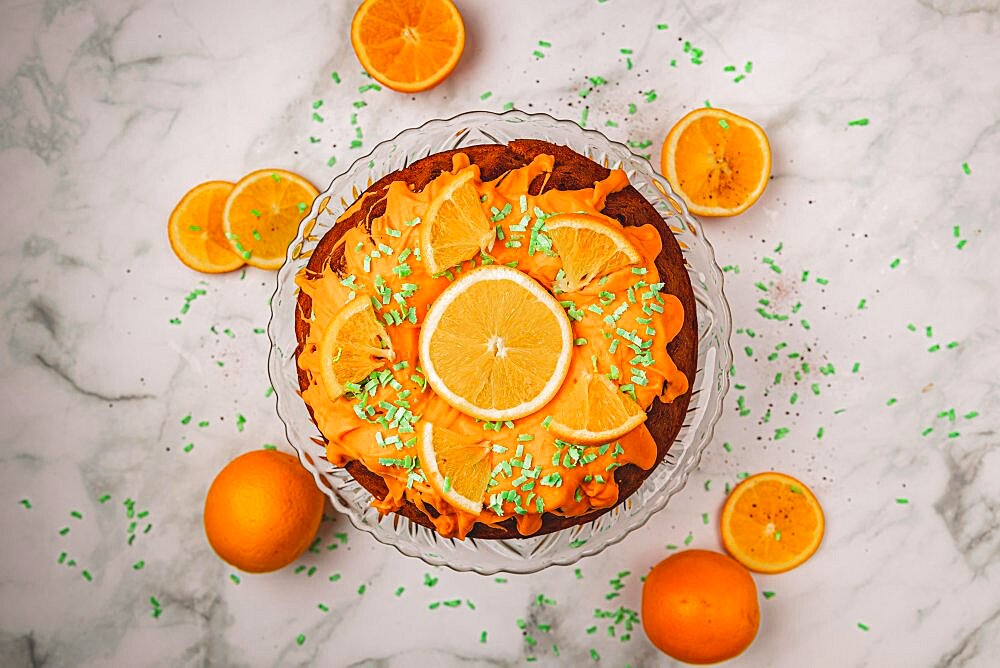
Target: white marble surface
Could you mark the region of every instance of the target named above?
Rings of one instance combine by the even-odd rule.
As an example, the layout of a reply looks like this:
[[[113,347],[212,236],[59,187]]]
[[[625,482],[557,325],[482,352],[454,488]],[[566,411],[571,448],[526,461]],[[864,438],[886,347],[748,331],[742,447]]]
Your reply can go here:
[[[0,662],[4,665],[509,665],[537,656],[539,664],[596,665],[671,665],[636,629],[627,642],[611,637],[593,609],[639,608],[639,576],[677,544],[719,549],[716,520],[726,484],[740,472],[779,469],[802,477],[822,499],[828,518],[826,541],[811,562],[785,575],[756,578],[763,597],[760,636],[734,666],[994,666],[1000,664],[1000,392],[998,385],[1000,245],[1000,5],[994,0],[661,3],[619,0],[561,3],[463,1],[469,47],[453,76],[436,90],[414,96],[358,89],[365,81],[347,39],[354,2],[4,1],[0,6],[0,504]],[[759,204],[740,218],[706,223],[726,273],[735,322],[736,380],[716,441],[682,495],[622,544],[572,566],[503,581],[429,568],[376,543],[337,516],[322,525],[323,546],[295,568],[233,582],[202,536],[200,510],[207,485],[228,458],[267,442],[285,446],[267,380],[265,327],[275,274],[255,270],[207,279],[186,269],[173,257],[165,237],[166,218],[180,194],[197,182],[270,166],[296,169],[321,186],[380,140],[427,119],[477,108],[500,110],[506,102],[576,120],[588,106],[588,123],[617,140],[647,141],[654,164],[669,125],[705,100],[759,120],[772,139],[775,177]],[[800,309],[787,324],[764,320],[756,312],[760,280],[777,310]],[[358,101],[364,148],[350,149],[352,102]],[[753,71],[737,84],[724,66],[749,62]],[[608,601],[609,579],[627,570],[620,596]],[[584,100],[587,75],[609,80]],[[130,546],[126,498],[139,514]],[[205,289],[173,326],[190,290]],[[515,621],[521,617],[538,645],[529,645]],[[454,599],[463,605],[428,609],[429,603]],[[774,361],[767,358],[780,341],[789,344]],[[695,65],[684,41],[704,53]],[[811,371],[791,382],[804,359]]]

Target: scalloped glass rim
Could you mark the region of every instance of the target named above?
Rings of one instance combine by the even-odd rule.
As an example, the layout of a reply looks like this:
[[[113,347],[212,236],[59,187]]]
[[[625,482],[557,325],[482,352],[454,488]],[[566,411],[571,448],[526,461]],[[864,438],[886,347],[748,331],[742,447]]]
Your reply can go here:
[[[377,145],[368,156],[358,159],[317,198],[301,224],[277,278],[268,333],[271,342],[268,369],[287,439],[334,507],[349,518],[353,525],[383,543],[430,564],[489,575],[499,572],[532,573],[553,565],[567,565],[600,552],[641,526],[683,487],[713,435],[729,385],[731,313],[723,292],[723,276],[700,226],[663,178],[624,145],[569,121],[513,110],[502,114],[478,111],[430,121]],[[297,289],[293,280],[319,241],[340,215],[367,187],[380,178],[432,153],[484,143],[504,143],[527,137],[564,145],[606,166],[624,168],[632,184],[655,206],[680,243],[696,298],[699,329],[698,366],[687,417],[668,454],[636,492],[617,507],[592,522],[542,536],[510,540],[448,539],[395,513],[383,516],[370,506],[371,495],[345,471],[327,462],[321,435],[300,397],[294,352],[297,345],[294,324]]]

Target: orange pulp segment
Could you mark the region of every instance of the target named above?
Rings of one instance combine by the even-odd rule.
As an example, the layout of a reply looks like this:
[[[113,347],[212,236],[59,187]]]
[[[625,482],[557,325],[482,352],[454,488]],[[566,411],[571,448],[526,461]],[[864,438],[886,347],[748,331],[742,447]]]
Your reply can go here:
[[[399,92],[416,92],[428,89],[443,81],[453,70],[462,54],[465,42],[465,29],[461,15],[451,0],[365,0],[356,11],[351,28],[351,41],[359,61],[368,73],[379,82]]]
[[[804,484],[792,477],[781,473],[765,472],[749,477],[734,488],[724,504],[721,520],[722,540],[727,551],[748,569],[763,573],[780,573],[800,565],[812,556],[818,548],[823,536],[825,523],[822,508],[814,495]]]
[[[714,108],[701,108],[688,113],[669,132],[664,142],[661,158],[661,169],[673,188],[687,203],[691,213],[708,216],[730,216],[748,209],[762,194],[769,180],[771,168],[771,152],[766,134],[756,123],[725,110]]]

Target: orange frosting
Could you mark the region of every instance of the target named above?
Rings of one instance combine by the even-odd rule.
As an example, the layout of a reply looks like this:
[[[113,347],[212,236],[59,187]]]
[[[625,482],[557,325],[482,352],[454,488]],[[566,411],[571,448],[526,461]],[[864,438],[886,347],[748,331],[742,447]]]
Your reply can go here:
[[[389,493],[372,504],[384,513],[396,510],[409,500],[426,513],[443,536],[463,538],[476,522],[495,524],[514,516],[520,534],[529,535],[540,529],[543,511],[571,517],[614,505],[619,496],[613,469],[629,462],[647,470],[656,464],[657,445],[644,425],[612,443],[585,447],[556,440],[543,425],[553,406],[595,365],[600,373],[618,372],[615,381],[646,409],[656,398],[668,402],[687,391],[689,382],[667,354],[666,346],[680,330],[685,316],[678,298],[663,292],[654,262],[661,249],[660,235],[653,226],[625,227],[601,214],[607,195],[628,186],[627,176],[619,169],[590,188],[570,191],[548,190],[538,195],[528,195],[529,184],[539,175],[552,172],[554,157],[540,154],[528,165],[486,182],[479,182],[479,168],[459,153],[450,172],[444,172],[417,193],[403,181],[391,182],[385,196],[386,212],[371,221],[371,234],[361,226],[348,230],[338,242],[343,245],[346,265],[337,272],[327,266],[319,275],[303,270],[295,281],[312,300],[311,325],[298,365],[310,375],[310,385],[302,392],[327,443],[328,460],[339,467],[354,459],[384,479]],[[546,287],[551,286],[562,263],[533,242],[538,217],[564,212],[583,212],[600,217],[623,232],[643,257],[642,265],[617,271],[575,293],[556,294],[571,316],[574,339],[587,341],[575,346],[567,380],[550,404],[533,414],[509,423],[484,423],[457,411],[435,395],[421,376],[417,345],[421,323],[429,307],[454,277],[428,275],[419,258],[419,220],[436,194],[465,170],[474,170],[484,209],[502,231],[490,253],[493,262],[511,263]],[[371,392],[350,393],[332,401],[322,384],[318,346],[332,317],[350,299],[374,299],[390,337],[395,359],[369,387]],[[476,517],[448,505],[425,481],[416,458],[414,424],[428,420],[441,427],[493,441],[495,469],[483,511]],[[479,258],[463,264],[464,270],[491,260]],[[358,202],[342,215],[338,223],[357,210]],[[638,362],[637,350],[650,353]]]

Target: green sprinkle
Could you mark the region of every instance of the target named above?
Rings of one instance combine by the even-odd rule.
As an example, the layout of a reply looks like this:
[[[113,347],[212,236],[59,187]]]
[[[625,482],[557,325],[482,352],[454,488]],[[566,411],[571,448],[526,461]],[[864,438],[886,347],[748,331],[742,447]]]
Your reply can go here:
[[[90,574],[88,570],[83,570],[81,573],[82,577],[88,581],[89,582],[93,580],[93,578],[91,574]]]
[[[666,30],[669,28],[668,24],[662,23],[661,24],[657,24],[657,30]]]
[[[889,266],[890,266],[890,268],[894,269],[899,266],[899,265],[901,261],[899,257],[893,259]]]
[[[703,524],[708,525],[709,523],[709,515],[706,511],[706,513],[702,513],[702,518]],[[707,485],[706,488],[707,490]]]
[[[783,438],[791,431],[787,428],[782,427],[775,429],[774,440],[779,440]]]
[[[870,123],[868,118],[858,118],[860,119],[853,120],[848,122],[848,126],[866,126]]]
[[[366,584],[362,584],[358,587],[357,591],[358,595],[363,595],[365,592],[367,587]]]
[[[718,124],[724,129],[729,129],[729,125],[726,119],[719,119]]]
[[[895,501],[897,504],[904,505],[909,504],[909,499],[905,498],[896,498]]]
[[[341,79],[338,73],[338,72],[335,71],[331,73],[331,77],[335,83],[339,84],[341,83]]]
[[[19,501],[19,503],[27,509],[31,509],[32,505],[29,499],[25,498]]]
[[[965,246],[967,244],[967,240],[963,239],[956,244],[956,248],[961,251]]]
[[[480,95],[480,100],[485,100],[491,97],[494,94],[490,91],[486,91]]]
[[[483,630],[480,635],[480,639],[479,642],[484,645],[487,641],[487,631]]]
[[[862,630],[867,632],[870,628],[869,626],[862,622],[857,622],[857,627]]]
[[[305,635],[300,633],[296,638],[296,644],[300,646],[304,644],[306,639]]]
[[[591,657],[594,661],[598,661],[600,660],[600,656],[596,650],[592,648],[588,651]]]
[[[966,175],[970,175],[971,173],[971,169],[968,163],[963,161],[962,165],[962,169]]]
[[[732,445],[728,442],[724,442],[723,444],[723,448],[728,452],[732,452]]]
[[[689,533],[685,538],[683,542],[684,542],[685,546],[689,546],[693,541],[694,539],[693,534],[689,532]]]
[[[897,399],[894,397],[892,397],[887,400],[886,404],[887,406],[891,406],[897,403]]]

